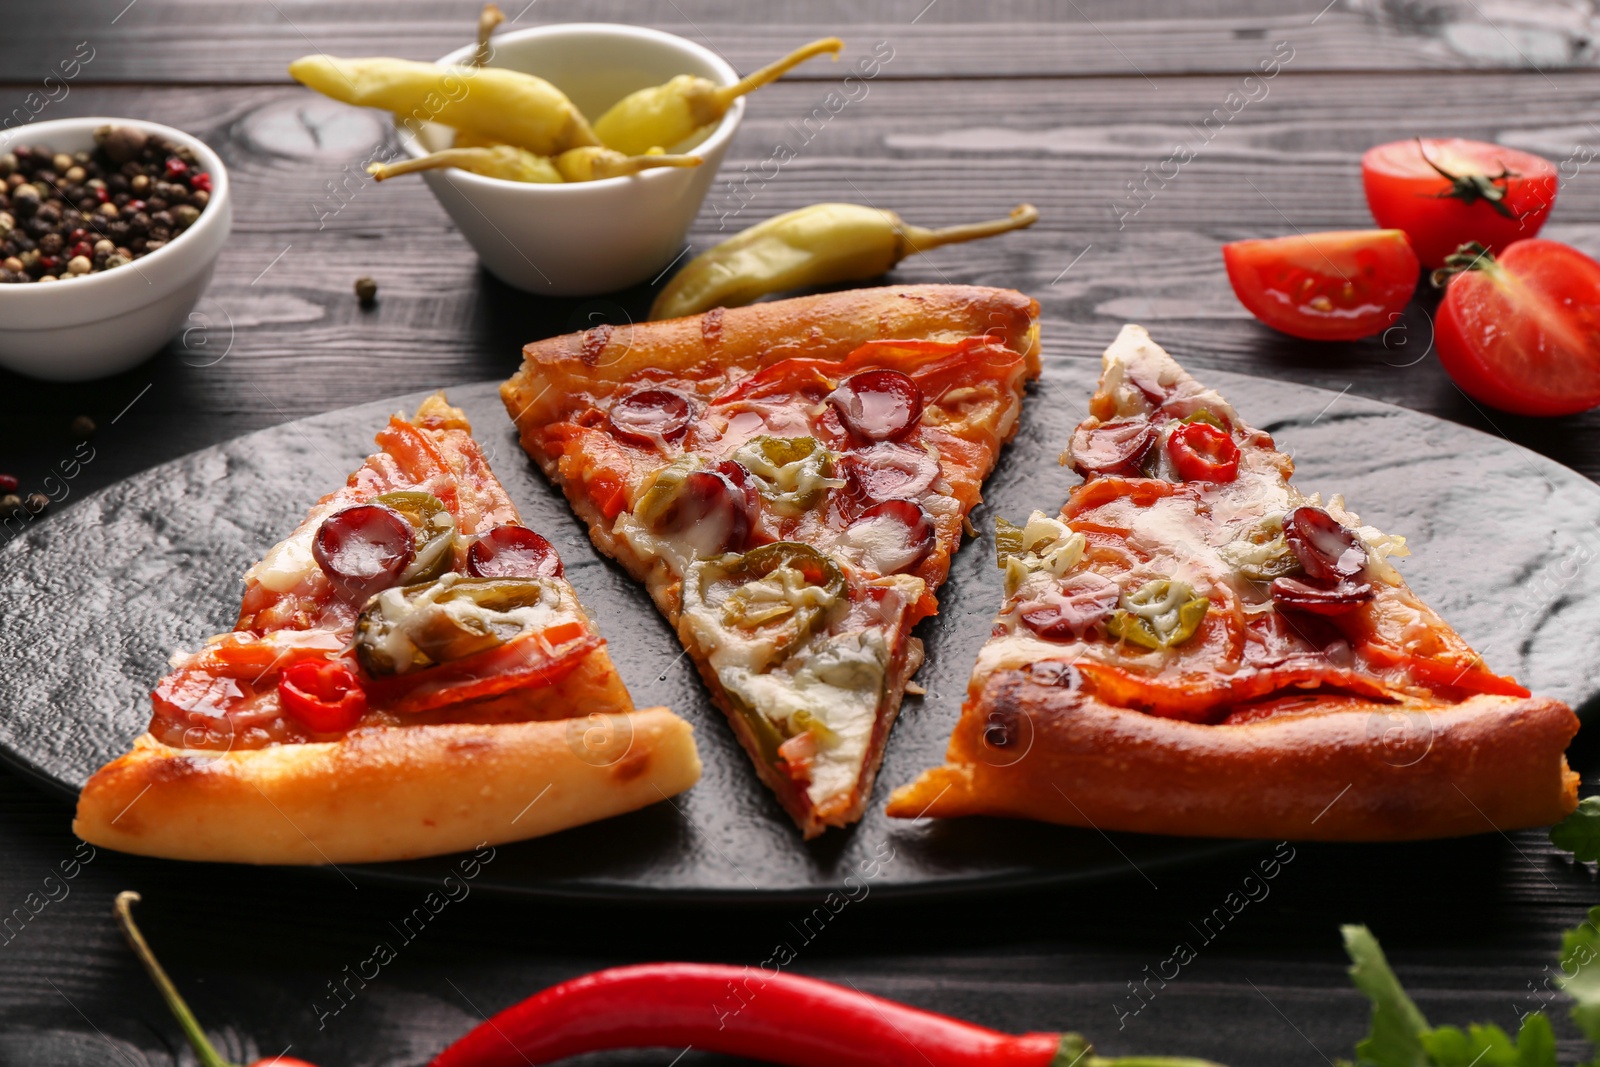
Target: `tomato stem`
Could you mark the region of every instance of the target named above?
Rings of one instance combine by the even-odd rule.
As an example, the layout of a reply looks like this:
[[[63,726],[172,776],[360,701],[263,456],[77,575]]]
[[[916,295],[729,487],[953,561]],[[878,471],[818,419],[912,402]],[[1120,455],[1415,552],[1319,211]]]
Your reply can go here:
[[[1521,176],[1519,172],[1510,172],[1503,163],[1500,175],[1471,174],[1458,176],[1449,172],[1429,158],[1420,137],[1415,140],[1423,160],[1431,168],[1452,183],[1451,188],[1435,195],[1438,198],[1457,198],[1468,206],[1481,200],[1497,213],[1514,221],[1521,218],[1503,202],[1508,190],[1508,179]]]
[[[1475,241],[1470,241],[1462,244],[1445,259],[1445,265],[1431,272],[1430,277],[1431,284],[1436,288],[1443,288],[1454,275],[1474,270],[1489,270],[1497,265],[1495,258],[1483,244]]]
[[[130,946],[157,987],[180,1026],[203,1067],[236,1067],[221,1057],[209,1041],[197,1020],[156,958],[132,918],[131,906],[141,900],[140,894],[132,891],[122,891],[116,898],[114,908],[117,921]]]

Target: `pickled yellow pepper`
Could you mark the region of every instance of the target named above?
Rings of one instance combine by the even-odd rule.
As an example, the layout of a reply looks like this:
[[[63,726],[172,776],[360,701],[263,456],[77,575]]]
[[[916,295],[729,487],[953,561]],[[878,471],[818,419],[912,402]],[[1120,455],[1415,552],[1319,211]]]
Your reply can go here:
[[[478,25],[476,47],[470,62],[473,67],[481,68],[486,64],[490,53],[490,39],[495,29],[506,20],[504,14],[496,4],[487,2],[481,12]]]
[[[740,307],[768,294],[791,289],[874,277],[884,273],[907,256],[946,244],[963,242],[1029,227],[1039,216],[1033,205],[1020,204],[1007,218],[932,230],[907,224],[894,212],[854,204],[832,203],[815,205],[768,219],[739,233],[689,262],[656,298],[649,313],[652,321],[696,314],[714,307]]]
[[[449,67],[389,58],[342,59],[319,54],[302,57],[291,64],[288,72],[298,81],[334,99],[359,106],[377,107],[394,113],[402,120],[430,121],[479,134],[496,142],[516,146],[540,155],[555,155],[574,147],[601,144],[586,119],[563,93],[545,80],[529,74],[498,67]]]
[[[379,181],[424,170],[454,167],[485,176],[527,183],[582,182],[629,175],[657,167],[693,167],[702,163],[700,157],[689,155],[650,155],[630,157],[599,146],[587,146],[571,149],[553,158],[540,156],[512,146],[501,145],[490,147],[466,147],[446,149],[423,157],[391,164],[374,162],[367,170]]]
[[[600,143],[626,154],[640,155],[654,146],[669,147],[691,136],[695,131],[722,118],[736,99],[773,81],[802,62],[822,53],[838,54],[844,43],[834,36],[812,42],[729,86],[720,86],[705,78],[682,74],[665,83],[635,92],[621,99],[593,124]]]

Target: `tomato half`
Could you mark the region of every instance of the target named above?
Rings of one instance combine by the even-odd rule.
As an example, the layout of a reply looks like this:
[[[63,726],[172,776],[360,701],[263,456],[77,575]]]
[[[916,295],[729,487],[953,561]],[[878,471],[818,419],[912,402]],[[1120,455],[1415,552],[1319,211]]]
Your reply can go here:
[[[1223,256],[1230,282],[1241,303],[1260,321],[1292,336],[1314,340],[1351,340],[1375,334],[1391,326],[1413,294],[1420,271],[1418,260],[1401,231],[1392,230],[1338,231],[1234,242],[1223,246]]]
[[[1436,345],[1441,363],[1466,393],[1491,406],[1514,413],[1532,415],[1572,414],[1600,405],[1600,263],[1567,245],[1542,238],[1512,243],[1498,258],[1486,254],[1473,260],[1474,265],[1451,278],[1436,321]]]
[[[1558,184],[1558,168],[1540,156],[1494,144],[1454,138],[1418,139],[1383,144],[1368,150],[1362,157],[1363,184],[1372,215],[1380,226],[1404,230],[1423,265],[1436,269],[1462,244],[1474,240],[1496,253],[1514,241],[1536,236],[1555,200]]]

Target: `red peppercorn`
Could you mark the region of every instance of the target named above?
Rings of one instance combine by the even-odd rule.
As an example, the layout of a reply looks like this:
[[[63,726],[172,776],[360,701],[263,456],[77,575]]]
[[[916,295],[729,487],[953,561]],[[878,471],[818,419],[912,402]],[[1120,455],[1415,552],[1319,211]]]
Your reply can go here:
[[[19,481],[16,476],[9,474],[0,474],[0,493],[10,494],[15,492],[19,486]]]
[[[126,204],[124,209],[127,213],[134,214],[146,210],[146,202],[139,199],[131,199]]]
[[[211,177],[209,173],[199,172],[192,175],[189,182],[191,188],[197,190],[209,192],[212,187]]]
[[[80,240],[72,246],[71,255],[75,257],[93,258],[93,247],[85,241]]]
[[[46,255],[39,257],[38,262],[39,266],[46,272],[53,272],[59,268],[60,261],[58,256],[52,256]]]
[[[110,194],[108,189],[104,186],[95,188],[95,197],[98,202],[105,203],[110,200]]]
[[[75,244],[86,239],[88,234],[85,229],[80,227],[71,231],[68,240]]]
[[[181,178],[187,174],[189,170],[188,165],[175,156],[167,159],[165,166],[166,175],[169,179],[174,180]]]

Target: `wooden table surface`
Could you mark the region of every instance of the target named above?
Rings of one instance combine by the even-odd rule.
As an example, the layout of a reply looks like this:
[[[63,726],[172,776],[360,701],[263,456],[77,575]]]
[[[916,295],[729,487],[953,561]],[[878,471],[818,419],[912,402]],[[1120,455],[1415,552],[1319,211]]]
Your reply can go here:
[[[1049,359],[1094,359],[1123,321],[1140,321],[1197,372],[1223,367],[1376,397],[1501,434],[1600,477],[1600,413],[1548,422],[1482,413],[1461,395],[1430,356],[1429,301],[1382,337],[1350,345],[1308,345],[1269,333],[1238,307],[1221,268],[1218,244],[1241,237],[1368,226],[1357,157],[1371,143],[1429,133],[1497,140],[1562,161],[1563,187],[1546,234],[1600,254],[1600,177],[1593,173],[1600,16],[1584,3],[1217,0],[872,0],[635,0],[513,0],[512,26],[583,20],[643,22],[709,44],[743,71],[824,32],[845,37],[847,62],[876,48],[893,53],[874,80],[746,198],[719,179],[691,236],[695,247],[775,213],[822,200],[868,201],[930,226],[998,214],[1027,199],[1042,219],[1021,235],[913,258],[894,278],[1010,285],[1040,299]],[[506,376],[532,339],[645,314],[649,287],[584,301],[531,298],[491,279],[419,181],[373,187],[355,167],[386,134],[379,116],[327,102],[288,82],[286,62],[308,51],[433,59],[471,34],[476,1],[86,0],[10,7],[0,39],[0,122],[99,114],[154,120],[193,131],[221,153],[235,182],[235,228],[191,330],[145,366],[91,385],[52,385],[0,374],[0,465],[32,488],[73,449],[73,416],[94,417],[96,457],[69,486],[77,496],[152,465],[258,427],[411,390]],[[1351,1054],[1366,1012],[1344,975],[1337,924],[1370,923],[1432,1021],[1515,1023],[1539,998],[1560,934],[1599,899],[1594,871],[1562,859],[1538,830],[1421,846],[1298,846],[1278,878],[1207,941],[1195,932],[1274,846],[1261,844],[1207,865],[1085,889],[908,906],[867,899],[851,905],[802,951],[793,968],[1008,1030],[1080,1028],[1107,1052],[1185,1052],[1239,1065],[1313,1065]],[[285,1049],[328,1067],[419,1064],[478,1019],[553,981],[608,964],[680,957],[757,965],[804,911],[536,905],[474,893],[454,903],[346,1004],[330,993],[425,895],[306,872],[209,868],[79,851],[64,804],[0,772],[0,980],[0,1065],[193,1063],[109,919],[116,890],[140,889],[146,930],[199,1014],[236,1060]],[[816,62],[753,98],[721,177],[754,173],[847,68]],[[1141,1003],[1129,991],[1185,940],[1198,958]],[[76,54],[81,72],[40,107],[42,79]],[[1145,182],[1180,140],[1200,150],[1176,175]],[[1580,736],[1573,762],[1590,779],[1600,763],[1593,736]],[[379,305],[361,310],[350,287],[363,274],[379,281]],[[1558,1009],[1563,1062],[1575,1062],[1581,1043]],[[595,1061],[668,1065],[679,1049]],[[1276,77],[1245,79],[1276,58]]]

